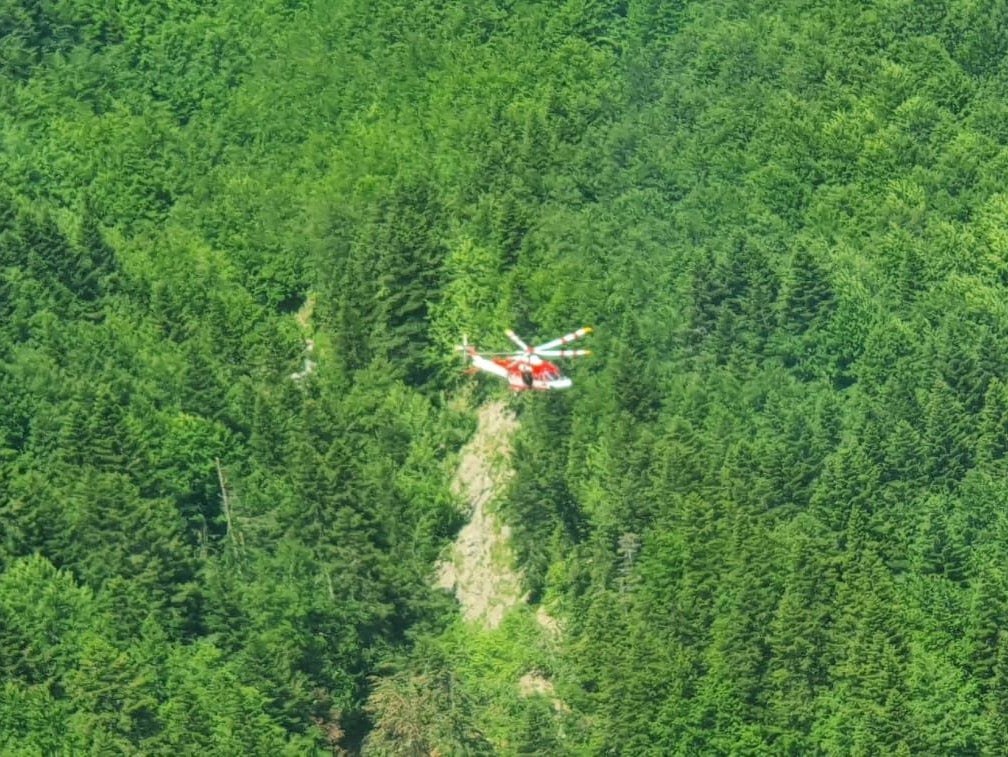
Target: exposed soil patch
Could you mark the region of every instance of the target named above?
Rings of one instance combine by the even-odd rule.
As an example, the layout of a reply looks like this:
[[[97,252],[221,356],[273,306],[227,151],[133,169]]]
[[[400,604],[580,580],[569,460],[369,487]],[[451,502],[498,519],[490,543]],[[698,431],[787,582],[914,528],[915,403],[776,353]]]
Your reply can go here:
[[[309,294],[296,313],[295,318],[302,331],[309,333],[312,331],[311,320],[316,302],[316,298],[314,294]]]
[[[542,696],[549,698],[554,710],[559,713],[569,713],[570,709],[567,704],[555,696],[555,685],[540,673],[534,671],[525,674],[519,680],[519,691],[523,697]]]
[[[309,337],[313,330],[311,321],[316,301],[315,295],[309,295],[294,316],[297,323],[302,333],[306,335],[304,341],[304,354],[301,370],[290,374],[290,380],[300,381],[314,372],[317,367],[317,362],[314,358],[315,344],[314,339]]]
[[[462,497],[470,509],[470,521],[460,531],[449,556],[437,566],[437,585],[454,592],[461,606],[463,615],[468,620],[482,620],[490,628],[498,627],[507,609],[523,599],[520,577],[514,567],[514,558],[508,542],[510,531],[488,507],[489,503],[503,491],[510,476],[511,435],[517,426],[515,417],[501,400],[485,404],[480,410],[476,433],[463,450],[453,486],[455,493]]]

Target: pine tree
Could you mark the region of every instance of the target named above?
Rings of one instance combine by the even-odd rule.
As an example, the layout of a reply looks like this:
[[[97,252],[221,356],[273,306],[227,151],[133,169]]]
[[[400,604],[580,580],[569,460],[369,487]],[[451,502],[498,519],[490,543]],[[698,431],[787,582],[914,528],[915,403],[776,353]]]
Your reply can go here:
[[[75,668],[66,675],[64,681],[66,696],[74,703],[78,731],[101,732],[110,737],[122,748],[139,743],[157,733],[159,728],[156,716],[160,682],[151,677],[156,671],[144,670],[124,651],[119,649],[107,639],[92,632],[84,634],[80,643],[80,656]]]
[[[13,561],[0,576],[0,671],[5,680],[14,680],[58,691],[64,676],[75,667],[80,651],[80,641],[84,633],[99,631],[109,632],[109,624],[100,612],[91,589],[79,586],[68,571],[57,570],[49,560],[37,554]]]
[[[431,374],[429,307],[438,298],[441,285],[439,274],[446,252],[438,227],[443,214],[437,193],[428,181],[399,178],[378,203],[351,241],[338,281],[340,291],[334,291],[339,353],[351,369],[361,369],[377,356],[383,358],[412,386],[421,386]]]
[[[985,693],[983,697],[985,732],[981,740],[983,753],[988,754],[1001,754],[1008,748],[1008,633],[1000,629],[995,638],[988,638],[985,643],[993,645],[994,651],[993,658],[989,657],[989,652],[984,654],[985,662],[990,661],[990,677],[985,684]]]
[[[837,593],[837,605],[842,608],[830,632],[829,649],[825,657],[830,663],[829,674],[833,686],[818,700],[819,714],[812,735],[820,750],[831,752],[895,752],[912,748],[914,737],[907,708],[906,672],[908,648],[904,634],[905,623],[903,603],[898,601],[891,576],[870,547],[862,548],[860,559],[846,571]]]
[[[72,703],[55,697],[47,687],[27,684],[14,680],[5,680],[0,686],[0,746],[12,753],[35,754],[84,753],[86,745],[68,725]]]
[[[784,590],[768,628],[767,640],[770,657],[766,679],[768,691],[768,714],[770,722],[801,739],[807,737],[817,717],[813,704],[820,693],[826,691],[830,684],[826,658],[829,628],[833,621],[833,612],[838,570],[833,564],[835,547],[828,532],[813,517],[805,515],[798,518],[781,534],[786,540],[782,546],[788,551]]]
[[[87,302],[94,302],[109,291],[117,288],[120,270],[115,253],[105,240],[102,234],[93,201],[87,196],[84,202],[79,228],[74,246],[76,253],[76,264],[72,270],[68,270],[65,283],[78,297]]]
[[[789,333],[800,334],[827,321],[835,305],[835,296],[828,273],[817,255],[805,245],[799,245],[793,254],[789,270],[784,283],[781,304],[781,311],[782,324]]]
[[[949,486],[961,479],[973,464],[975,425],[959,400],[944,381],[936,379],[932,385],[924,409],[925,440],[928,448],[928,472],[932,481]]]
[[[114,389],[107,379],[98,381],[85,424],[87,462],[100,470],[108,472],[126,472],[132,465],[130,450],[125,435],[125,398]],[[71,426],[67,433],[76,432]]]
[[[417,674],[401,672],[375,679],[365,708],[375,723],[364,742],[364,754],[396,756],[427,755],[434,753],[476,755],[493,753],[491,746],[473,724],[477,713],[476,705],[452,671],[434,671]]]
[[[989,385],[983,401],[983,408],[980,414],[976,456],[978,463],[989,465],[996,461],[1002,461],[1008,454],[1008,384],[1000,378],[993,378]]]
[[[972,597],[967,634],[971,649],[970,660],[974,677],[981,682],[983,692],[987,691],[1000,657],[1004,656],[999,650],[1004,641],[1003,629],[1008,618],[1008,595],[1003,569],[985,553],[973,583]]]

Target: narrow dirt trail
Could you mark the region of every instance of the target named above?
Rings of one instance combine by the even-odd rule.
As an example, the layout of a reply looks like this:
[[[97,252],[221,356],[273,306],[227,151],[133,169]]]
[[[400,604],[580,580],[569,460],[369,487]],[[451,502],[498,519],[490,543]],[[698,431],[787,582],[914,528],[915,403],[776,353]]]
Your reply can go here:
[[[467,502],[470,509],[470,520],[460,531],[447,558],[437,565],[437,585],[454,592],[461,606],[463,617],[470,621],[481,620],[488,628],[497,628],[508,609],[523,600],[520,576],[514,567],[515,559],[509,544],[510,529],[488,507],[489,503],[503,492],[511,475],[510,458],[512,453],[511,436],[518,424],[516,418],[503,401],[492,401],[480,408],[476,433],[463,450],[452,488]]]

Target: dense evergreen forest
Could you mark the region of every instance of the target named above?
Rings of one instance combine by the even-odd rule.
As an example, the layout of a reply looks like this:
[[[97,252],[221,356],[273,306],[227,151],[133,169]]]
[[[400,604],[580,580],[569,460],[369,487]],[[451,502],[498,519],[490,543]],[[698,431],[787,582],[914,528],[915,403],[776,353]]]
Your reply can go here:
[[[1008,754],[1008,6],[1001,0],[766,0],[489,2],[3,0],[0,18],[0,746],[2,754]],[[507,391],[488,379],[462,376],[452,347],[462,333],[493,350],[509,326],[533,340],[586,324],[594,326],[594,358],[570,367],[570,392],[509,398],[519,417],[510,489],[501,501],[529,599],[493,631],[462,621],[452,595],[433,586],[434,565],[467,517],[449,482],[480,403]],[[530,670],[549,678],[554,697],[519,694],[517,677]],[[562,633],[545,639],[531,616],[540,605],[558,619]]]

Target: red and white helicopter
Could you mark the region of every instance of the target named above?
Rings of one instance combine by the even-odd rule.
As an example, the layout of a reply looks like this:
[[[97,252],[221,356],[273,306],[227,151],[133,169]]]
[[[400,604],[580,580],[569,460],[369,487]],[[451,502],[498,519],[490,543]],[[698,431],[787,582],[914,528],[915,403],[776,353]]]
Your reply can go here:
[[[584,327],[574,332],[537,346],[529,346],[511,330],[504,332],[520,349],[514,353],[479,353],[463,336],[463,344],[455,347],[470,357],[472,364],[468,372],[483,371],[503,378],[508,381],[510,388],[515,391],[533,390],[540,391],[567,389],[572,385],[571,379],[563,376],[557,366],[542,358],[549,357],[567,358],[591,355],[590,350],[553,349],[591,333],[591,327]]]

